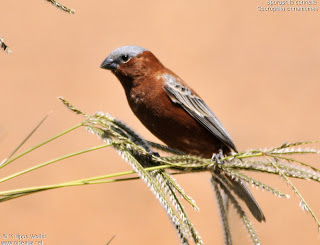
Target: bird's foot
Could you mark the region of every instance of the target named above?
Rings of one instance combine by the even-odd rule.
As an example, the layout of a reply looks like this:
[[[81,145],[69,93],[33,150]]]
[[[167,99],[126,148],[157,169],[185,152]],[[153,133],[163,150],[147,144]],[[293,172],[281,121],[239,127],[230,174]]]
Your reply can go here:
[[[221,150],[220,148],[218,153],[213,153],[211,158],[211,162],[215,161],[217,164],[223,164],[224,161],[222,160],[224,157],[222,149]]]

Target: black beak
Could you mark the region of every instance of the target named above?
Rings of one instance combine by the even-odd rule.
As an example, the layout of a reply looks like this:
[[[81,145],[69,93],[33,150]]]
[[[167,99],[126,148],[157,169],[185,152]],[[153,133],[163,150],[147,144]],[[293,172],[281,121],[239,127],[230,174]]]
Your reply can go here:
[[[100,67],[101,68],[111,70],[116,70],[118,68],[118,64],[113,60],[111,58],[107,57],[102,63]]]

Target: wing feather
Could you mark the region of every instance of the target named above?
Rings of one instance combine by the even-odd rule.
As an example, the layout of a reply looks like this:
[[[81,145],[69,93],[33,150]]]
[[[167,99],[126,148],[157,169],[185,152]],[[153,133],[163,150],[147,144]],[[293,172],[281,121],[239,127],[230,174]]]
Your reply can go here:
[[[164,89],[168,94],[172,101],[181,105],[187,112],[207,129],[211,133],[227,146],[237,152],[237,150],[230,136],[225,129],[222,124],[215,115],[205,103],[202,99],[192,93],[188,88],[184,86],[175,79],[172,75],[168,74],[164,74],[162,77],[165,84]]]

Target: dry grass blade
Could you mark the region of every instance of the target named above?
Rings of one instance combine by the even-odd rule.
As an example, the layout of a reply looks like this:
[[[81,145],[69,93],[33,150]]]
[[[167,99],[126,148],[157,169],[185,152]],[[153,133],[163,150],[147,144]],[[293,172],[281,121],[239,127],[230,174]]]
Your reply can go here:
[[[130,139],[135,143],[139,145],[144,148],[147,152],[152,153],[153,153],[150,147],[150,146],[149,142],[146,141],[142,138],[135,132],[132,129],[128,127],[122,122],[121,121],[114,118],[112,121],[116,126],[125,132]]]
[[[55,6],[62,10],[71,14],[74,14],[75,12],[75,10],[67,7],[58,2],[54,0],[46,0],[46,1],[51,3]]]
[[[106,245],[109,245],[115,237],[115,235],[112,237],[111,238],[107,243]]]
[[[284,158],[278,159],[278,163],[277,167],[282,170],[284,170],[287,176],[289,177],[302,179],[313,180],[317,182],[320,182],[320,174],[318,171],[314,171],[307,169],[305,169],[302,167],[291,164],[289,163],[293,162],[293,159],[287,162],[284,162],[280,160]],[[244,161],[234,161],[226,166],[229,168],[240,170],[254,171],[259,172],[279,175],[278,171],[277,170],[271,163],[267,161],[253,160],[255,161],[250,160],[246,160]]]
[[[6,52],[10,54],[12,53],[12,52],[8,46],[0,36],[0,48]]]
[[[68,109],[77,114],[82,115],[85,117],[90,117],[87,115],[77,108],[70,103],[68,101],[61,97],[58,97],[58,98]]]
[[[199,245],[203,244],[203,242],[197,231],[196,231],[185,210],[183,206],[177,196],[174,190],[176,190],[181,193],[183,193],[183,196],[187,196],[186,195],[182,189],[175,180],[171,177],[163,170],[157,170],[151,172],[162,186],[164,187],[164,189],[172,203],[179,215],[181,220],[182,220],[188,229],[188,232],[190,232],[195,244]],[[187,198],[192,201],[189,202],[194,202],[192,198],[188,197]]]
[[[144,180],[150,189],[154,194],[163,208],[164,208],[170,218],[180,237],[182,244],[189,244],[187,238],[190,234],[189,229],[181,218],[175,202],[173,204],[167,197],[165,189],[167,185],[162,182],[159,182],[157,175],[147,172],[142,165],[149,165],[150,158],[147,158],[140,154],[145,150],[141,147],[135,148],[137,149],[132,149],[132,144],[124,139],[124,142],[118,142],[117,144],[113,144],[114,147],[119,153],[132,167],[139,175],[142,180]],[[118,132],[111,132],[108,130],[110,125],[106,125],[108,121],[102,120],[101,123],[104,128],[105,129],[101,129],[93,126],[89,127],[92,132],[104,140],[108,142],[112,141],[112,137],[116,136]],[[97,122],[94,118],[93,122],[96,123]],[[121,134],[117,136],[121,139]],[[129,151],[127,150],[129,147]],[[147,152],[144,153],[147,154]]]
[[[64,131],[53,137],[49,139],[44,141],[37,145],[27,150],[22,153],[21,153],[17,156],[16,156],[9,160],[6,160],[1,166],[0,164],[0,169],[12,162],[13,162],[18,159],[33,151],[42,146],[64,135],[84,125],[81,123],[69,129]]]
[[[319,143],[320,141],[318,140],[314,141],[305,141],[290,143],[285,143],[280,146],[276,148],[272,149],[272,151],[286,148],[290,148],[292,147],[310,144]]]
[[[320,228],[320,223],[318,219],[311,208],[310,207],[305,200],[301,194],[298,190],[288,178],[283,170],[281,170],[277,167],[277,163],[276,163],[272,161],[266,157],[269,162],[276,168],[280,176],[284,178],[288,184],[292,187],[294,193],[299,197],[301,201],[300,200],[300,205],[303,210],[309,212],[316,222],[318,227],[318,231]]]
[[[146,142],[152,147],[156,149],[162,150],[162,151],[175,154],[178,155],[183,155],[185,154],[181,152],[173,149],[167,146],[166,146],[156,143],[149,141]]]
[[[254,179],[250,177],[240,173],[240,172],[225,168],[224,171],[226,174],[233,178],[243,180],[241,181],[247,182],[247,183],[260,188],[262,189],[270,192],[276,196],[282,198],[290,198],[290,196],[272,187]]]
[[[261,243],[250,221],[242,208],[239,203],[231,192],[227,182],[220,178],[223,176],[212,175],[211,181],[214,186],[216,182],[218,185],[226,195],[229,199],[231,203],[236,210],[244,224],[252,240],[255,245],[260,245]],[[232,191],[232,186],[231,189]]]
[[[199,209],[197,205],[196,204],[195,200],[193,200],[193,198],[186,194],[182,187],[178,184],[178,183],[171,175],[164,171],[162,171],[162,176],[163,174],[165,181],[166,179],[167,185],[168,185],[172,186],[190,205],[196,210],[199,211]]]
[[[45,116],[38,124],[27,136],[13,151],[9,154],[9,156],[0,163],[0,166],[3,165],[16,153],[22,146],[34,133],[42,124],[47,118],[49,115],[49,114]]]
[[[125,151],[120,151],[122,156],[131,164],[133,168],[147,184],[151,191],[154,193],[161,205],[166,211],[178,233],[183,244],[189,244],[187,238],[189,235],[189,230],[186,226],[183,220],[181,220],[179,213],[180,210],[177,210],[175,203],[171,204],[170,200],[167,197],[160,182],[156,181],[156,178],[152,178],[152,175],[149,175],[140,164],[133,155]]]
[[[224,193],[219,189],[218,184],[213,180],[215,179],[211,179],[211,180],[218,204],[220,214],[221,222],[223,226],[225,242],[226,245],[232,245],[232,238],[229,224],[228,219],[228,212],[226,204],[227,204],[224,200],[223,195],[224,197]]]
[[[269,154],[265,154],[271,157],[275,157],[277,159],[281,159],[285,160],[289,162],[295,162],[301,165],[309,168],[316,172],[319,172],[320,174],[320,169],[317,168],[312,166],[311,165],[298,160],[293,158],[285,157],[281,155],[280,156],[281,152],[279,155]],[[308,153],[313,153],[311,154],[317,153],[315,154],[319,153],[318,151],[314,150],[311,152],[309,151]],[[296,152],[296,153],[293,154],[300,154],[300,152],[299,153]],[[301,154],[306,154],[304,153],[306,152],[302,153]]]

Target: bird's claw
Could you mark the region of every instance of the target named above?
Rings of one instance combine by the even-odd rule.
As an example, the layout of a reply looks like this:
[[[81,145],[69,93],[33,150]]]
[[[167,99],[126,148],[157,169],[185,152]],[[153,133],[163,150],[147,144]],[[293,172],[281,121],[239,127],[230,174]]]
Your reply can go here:
[[[222,149],[220,149],[218,153],[213,153],[211,158],[211,162],[215,161],[217,164],[222,164],[225,162],[222,160],[224,156],[223,153]]]

